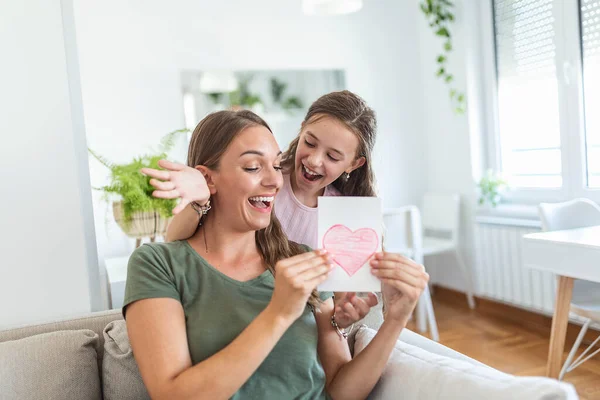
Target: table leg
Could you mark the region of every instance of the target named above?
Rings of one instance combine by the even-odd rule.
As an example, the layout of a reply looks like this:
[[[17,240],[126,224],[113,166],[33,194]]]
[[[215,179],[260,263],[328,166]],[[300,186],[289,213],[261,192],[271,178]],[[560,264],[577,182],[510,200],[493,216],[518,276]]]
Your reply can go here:
[[[559,276],[555,308],[552,323],[551,334],[546,374],[549,378],[558,378],[561,368],[562,355],[563,355],[571,301],[574,279],[569,277]]]

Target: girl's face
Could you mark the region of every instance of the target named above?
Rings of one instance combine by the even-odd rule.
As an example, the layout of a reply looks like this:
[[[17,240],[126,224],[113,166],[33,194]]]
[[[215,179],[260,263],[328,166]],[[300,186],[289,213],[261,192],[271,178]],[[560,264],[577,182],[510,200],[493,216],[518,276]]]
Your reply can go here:
[[[217,170],[212,170],[202,167],[209,179],[209,186],[214,202],[215,211],[222,211],[226,221],[238,231],[247,231],[263,229],[269,225],[275,197],[283,183],[283,179],[280,166],[281,152],[273,135],[269,130],[262,126],[252,126],[241,131],[227,148],[221,159]]]
[[[359,140],[355,134],[341,122],[333,117],[320,115],[318,121],[306,123],[300,134],[299,141],[295,156],[295,165],[294,172],[297,189],[310,194],[317,193],[333,182],[343,174],[348,173],[363,165],[365,161],[365,157],[357,157]]]

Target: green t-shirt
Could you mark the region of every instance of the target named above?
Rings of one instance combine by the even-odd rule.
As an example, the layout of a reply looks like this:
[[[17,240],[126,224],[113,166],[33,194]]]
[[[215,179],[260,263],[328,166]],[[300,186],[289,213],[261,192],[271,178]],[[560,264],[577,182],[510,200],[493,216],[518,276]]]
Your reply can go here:
[[[135,301],[148,298],[172,298],[181,302],[185,314],[188,345],[192,362],[195,365],[218,352],[234,340],[269,303],[274,289],[274,277],[268,270],[256,278],[245,282],[237,281],[225,275],[213,267],[205,260],[185,241],[178,242],[145,244],[134,251],[129,261],[124,303],[124,314],[128,305]],[[314,316],[308,305],[301,317],[292,324],[257,370],[232,398],[237,399],[326,399],[324,372],[317,355],[317,328]],[[331,292],[322,292],[321,299],[331,298]]]

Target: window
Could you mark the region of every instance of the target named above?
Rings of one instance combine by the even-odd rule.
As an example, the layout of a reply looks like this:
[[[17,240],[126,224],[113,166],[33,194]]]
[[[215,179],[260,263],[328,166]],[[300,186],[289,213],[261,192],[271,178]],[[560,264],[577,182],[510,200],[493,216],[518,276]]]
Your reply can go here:
[[[493,31],[487,34],[486,46],[494,47],[495,86],[491,88],[495,98],[489,102],[494,110],[489,112],[493,117],[495,131],[490,142],[489,167],[502,172],[509,179],[515,201],[526,199],[534,201],[558,201],[576,197],[588,197],[600,201],[600,109],[600,0],[488,0],[488,9],[493,16]]]
[[[559,118],[558,85],[556,71],[556,32],[553,5],[553,0],[497,0],[494,5],[495,21],[496,56],[498,89],[498,108],[500,140],[501,169],[510,179],[511,185],[519,187],[541,187],[560,188],[562,184],[560,125]]]
[[[585,119],[587,183],[588,187],[600,188],[600,0],[582,0],[580,13],[582,37],[583,69],[583,80],[585,107]]]

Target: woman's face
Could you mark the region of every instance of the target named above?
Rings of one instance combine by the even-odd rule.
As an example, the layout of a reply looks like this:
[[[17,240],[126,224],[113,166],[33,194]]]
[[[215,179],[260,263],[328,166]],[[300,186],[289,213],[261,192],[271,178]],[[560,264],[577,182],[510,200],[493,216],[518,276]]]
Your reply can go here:
[[[272,133],[266,128],[262,126],[252,126],[241,131],[230,144],[220,160],[218,169],[209,171],[210,178],[209,183],[215,212],[221,212],[222,217],[231,223],[237,231],[261,230],[269,225],[275,197],[283,183],[280,164],[281,158],[281,151]]]
[[[341,122],[331,116],[322,116],[317,121],[307,123],[301,131],[295,158],[295,167],[294,171],[297,189],[310,194],[317,193],[338,178],[344,173],[349,172],[363,165],[365,161],[363,157],[357,157],[359,140],[354,133]]]

